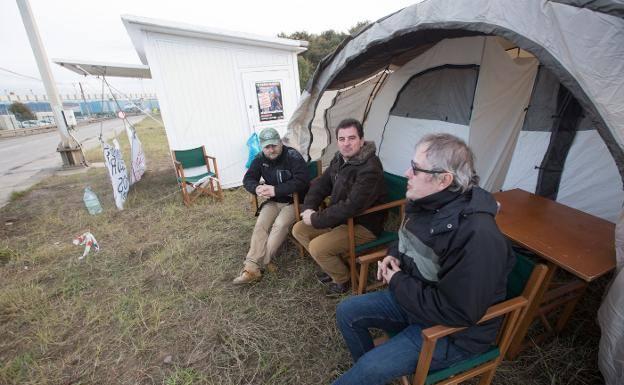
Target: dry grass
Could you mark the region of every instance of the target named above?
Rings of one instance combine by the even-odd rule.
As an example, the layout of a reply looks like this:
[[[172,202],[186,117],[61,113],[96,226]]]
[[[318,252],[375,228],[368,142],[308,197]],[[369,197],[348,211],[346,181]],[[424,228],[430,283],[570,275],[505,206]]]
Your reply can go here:
[[[177,191],[163,129],[146,119],[137,127],[148,159],[148,173],[131,191],[124,212],[114,209],[111,188],[104,169],[92,169],[87,174],[50,178],[16,198],[0,212],[0,384],[327,384],[350,366],[350,358],[334,323],[335,300],[325,298],[313,277],[314,265],[310,260],[301,258],[291,244],[277,259],[279,271],[266,275],[260,283],[242,288],[232,286],[230,280],[239,272],[255,219],[247,203],[248,195],[241,189],[228,190],[222,204],[205,198],[190,208],[184,207]],[[495,379],[496,384],[592,384],[601,382],[596,362],[599,333],[594,320],[605,280],[591,287],[565,332],[537,349],[526,351],[514,362],[504,362]],[[73,237],[89,229],[100,242],[101,251],[78,262],[83,248],[71,245]],[[81,204],[84,186],[90,185],[101,199],[105,213],[91,217]],[[90,160],[100,161],[99,151],[88,152]],[[124,134],[120,139],[127,159],[127,141]]]

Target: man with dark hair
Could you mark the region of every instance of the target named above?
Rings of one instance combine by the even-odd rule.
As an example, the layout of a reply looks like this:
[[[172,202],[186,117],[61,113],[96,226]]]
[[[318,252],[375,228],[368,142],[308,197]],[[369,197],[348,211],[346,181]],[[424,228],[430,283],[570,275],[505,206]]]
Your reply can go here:
[[[354,384],[361,385],[385,384],[394,378],[414,373],[422,345],[422,329],[441,324],[454,327],[468,327],[463,331],[437,341],[429,370],[439,370],[487,350],[495,340],[500,324],[500,318],[476,325],[489,307],[505,299],[507,275],[513,267],[515,259],[509,243],[499,230],[494,219],[498,207],[492,195],[479,187],[472,152],[462,140],[449,134],[426,135],[417,145],[415,153],[407,170],[406,217],[399,230],[399,241],[389,248],[387,256],[379,263],[377,277],[390,285],[389,289],[349,298],[340,303],[336,312],[337,324],[354,359],[354,366],[335,381],[334,385]],[[382,329],[395,335],[382,345],[374,347],[369,328]]]
[[[327,295],[338,295],[348,291],[350,278],[349,267],[342,259],[348,251],[348,236],[347,219],[356,215],[372,206],[383,203],[386,193],[381,162],[375,154],[376,148],[374,143],[364,141],[362,124],[354,119],[345,119],[336,127],[336,134],[338,150],[330,164],[320,178],[313,182],[303,204],[302,220],[293,226],[293,235],[308,251],[323,271],[317,278],[328,286]],[[358,245],[373,240],[383,230],[384,213],[373,213],[355,218],[355,240]],[[329,206],[321,211],[316,211],[327,196],[331,198]]]
[[[240,275],[233,280],[233,284],[244,284],[254,282],[260,279],[264,268],[272,265],[271,260],[288,235],[289,228],[296,221],[293,200],[293,193],[298,192],[302,197],[309,187],[309,175],[305,161],[299,152],[293,148],[283,145],[278,132],[272,128],[265,128],[259,134],[259,140],[262,150],[252,162],[243,179],[243,184],[246,190],[253,194],[268,199],[260,206],[258,218],[251,237],[250,248],[244,262],[244,267]],[[265,183],[260,183],[261,177]]]

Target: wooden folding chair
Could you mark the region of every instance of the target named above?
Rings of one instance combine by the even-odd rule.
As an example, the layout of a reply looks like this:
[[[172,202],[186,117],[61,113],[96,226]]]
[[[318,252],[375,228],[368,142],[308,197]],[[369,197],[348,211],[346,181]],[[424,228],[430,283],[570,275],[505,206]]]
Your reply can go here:
[[[432,372],[429,371],[436,343],[439,339],[453,334],[465,329],[440,325],[422,330],[423,344],[416,369],[411,382],[414,385],[447,384],[457,384],[474,377],[481,376],[479,385],[489,385],[494,376],[496,369],[505,356],[508,348],[521,320],[527,315],[526,309],[535,299],[537,293],[549,269],[544,264],[537,264],[520,254],[516,254],[516,264],[508,276],[507,293],[507,300],[490,307],[478,323],[482,323],[500,317],[504,317],[495,345],[482,354],[457,363],[447,368]],[[410,385],[406,376],[401,379],[403,384]]]
[[[359,258],[360,255],[373,253],[377,256],[376,250],[386,253],[388,244],[397,240],[398,236],[397,231],[383,231],[375,240],[356,246],[355,241],[355,219],[356,217],[379,211],[388,211],[398,209],[399,213],[400,221],[403,221],[405,204],[406,200],[405,195],[407,183],[407,178],[384,172],[384,179],[386,186],[388,203],[372,207],[359,214],[355,217],[349,218],[347,222],[349,239],[349,265],[351,276],[352,289],[354,294],[360,294],[367,290],[372,290],[380,286],[380,283],[367,284],[369,268],[370,263],[379,260],[374,258],[363,259]],[[359,275],[357,268],[358,264],[360,266],[359,271]]]
[[[310,183],[315,179],[319,177],[322,173],[322,163],[321,158],[317,160],[308,162],[307,165],[308,171],[309,173]],[[293,201],[295,212],[295,222],[299,221],[301,212],[300,207],[302,203],[298,192],[293,193]],[[251,193],[251,206],[253,211],[258,215],[259,201],[257,195]],[[300,245],[293,237],[293,239],[299,250],[301,256],[303,256],[305,251],[302,245]]]
[[[222,201],[223,196],[217,165],[216,158],[206,155],[205,145],[203,146],[187,150],[176,150],[172,151],[172,155],[177,176],[177,180],[182,192],[184,204],[188,206],[201,195],[209,195]],[[212,161],[212,168],[209,162]],[[209,185],[209,188],[204,187]]]

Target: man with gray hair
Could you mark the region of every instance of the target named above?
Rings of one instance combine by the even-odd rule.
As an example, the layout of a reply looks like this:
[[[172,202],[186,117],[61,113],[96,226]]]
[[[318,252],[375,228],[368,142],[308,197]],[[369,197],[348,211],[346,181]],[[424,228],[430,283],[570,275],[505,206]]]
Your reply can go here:
[[[500,323],[498,319],[476,325],[489,306],[506,299],[506,277],[513,267],[515,260],[510,245],[498,228],[494,219],[498,207],[492,195],[479,187],[472,152],[462,140],[449,134],[426,135],[416,146],[415,153],[405,174],[408,179],[406,217],[399,230],[399,241],[388,249],[388,254],[378,265],[377,278],[389,284],[389,289],[349,298],[339,304],[336,313],[338,326],[353,357],[354,366],[336,380],[335,384],[385,384],[394,378],[414,373],[422,345],[421,330],[438,324],[468,329],[437,341],[430,370],[435,371],[486,351],[495,340]],[[395,335],[387,342],[374,348],[369,328],[381,329]]]

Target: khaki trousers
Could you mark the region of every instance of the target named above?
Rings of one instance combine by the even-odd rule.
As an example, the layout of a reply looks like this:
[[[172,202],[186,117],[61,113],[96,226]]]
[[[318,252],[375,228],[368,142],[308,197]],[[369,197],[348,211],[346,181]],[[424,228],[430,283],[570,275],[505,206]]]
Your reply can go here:
[[[295,222],[295,213],[293,204],[269,201],[264,204],[257,219],[252,235],[249,250],[244,263],[245,270],[252,272],[257,272],[263,267],[268,264],[286,238],[288,234],[290,226]]]
[[[298,242],[306,249],[321,268],[325,272],[331,277],[334,282],[343,284],[350,280],[350,273],[348,263],[344,261],[348,255],[349,250],[348,237],[348,225],[342,225],[332,228],[317,229],[311,226],[306,225],[303,221],[298,221],[293,228],[293,235]],[[359,245],[376,239],[375,235],[369,230],[363,226],[359,225],[355,225],[355,244]]]

